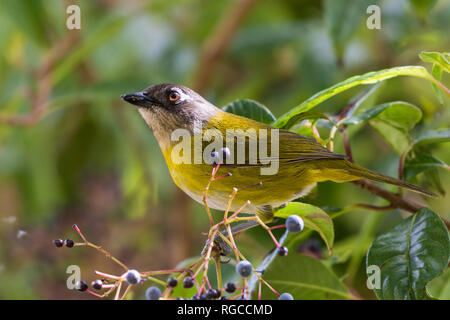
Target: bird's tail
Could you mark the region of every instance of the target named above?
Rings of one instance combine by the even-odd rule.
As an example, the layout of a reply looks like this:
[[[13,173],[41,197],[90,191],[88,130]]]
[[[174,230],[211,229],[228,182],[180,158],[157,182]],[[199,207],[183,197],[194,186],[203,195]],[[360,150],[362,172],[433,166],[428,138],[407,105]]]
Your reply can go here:
[[[359,178],[364,178],[375,181],[394,185],[411,190],[415,192],[420,193],[424,195],[433,197],[437,197],[437,195],[422,188],[404,181],[388,176],[369,170],[346,160],[345,163],[345,168],[348,173]]]

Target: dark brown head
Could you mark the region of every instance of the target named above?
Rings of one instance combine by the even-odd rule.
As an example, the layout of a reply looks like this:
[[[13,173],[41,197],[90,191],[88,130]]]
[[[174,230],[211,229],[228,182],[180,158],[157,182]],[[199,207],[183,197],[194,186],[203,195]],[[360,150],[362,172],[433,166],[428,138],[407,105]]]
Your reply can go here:
[[[215,115],[219,110],[196,92],[184,86],[173,84],[159,84],[150,86],[143,91],[130,94],[125,94],[121,96],[123,100],[137,106],[141,115],[153,131],[160,144],[162,139],[167,139],[173,130],[180,128],[191,129],[195,122],[199,121],[203,122],[208,121],[210,117]]]

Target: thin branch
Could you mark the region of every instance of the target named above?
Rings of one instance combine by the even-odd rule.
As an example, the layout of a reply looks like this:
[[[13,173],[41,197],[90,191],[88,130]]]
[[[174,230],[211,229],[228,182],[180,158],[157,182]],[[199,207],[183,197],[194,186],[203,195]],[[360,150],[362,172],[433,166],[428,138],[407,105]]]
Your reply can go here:
[[[423,207],[423,206],[406,199],[378,186],[375,184],[367,180],[359,180],[357,181],[353,181],[354,184],[368,191],[373,194],[385,199],[390,202],[392,208],[397,208],[402,209],[413,214],[415,214],[419,209]],[[450,221],[442,217],[441,218],[446,225],[450,231]]]
[[[52,88],[51,73],[56,63],[61,59],[66,56],[68,52],[72,49],[79,39],[79,33],[75,31],[71,31],[68,36],[51,48],[44,60],[40,69],[35,73],[37,88],[35,92],[32,92],[30,88],[27,88],[27,95],[30,99],[31,107],[30,111],[26,114],[16,115],[0,115],[0,124],[5,124],[15,126],[30,126],[38,122],[47,109],[49,104],[49,100]]]
[[[349,138],[347,130],[346,131],[344,127],[343,129],[339,131],[342,131],[342,135],[344,148],[349,161],[352,162],[354,162],[351,149],[350,144]]]
[[[204,91],[209,84],[215,72],[215,70],[221,61],[239,27],[258,0],[240,0],[225,14],[222,17],[214,32],[210,36],[205,45],[200,56],[200,64],[195,75],[193,88],[200,93]]]

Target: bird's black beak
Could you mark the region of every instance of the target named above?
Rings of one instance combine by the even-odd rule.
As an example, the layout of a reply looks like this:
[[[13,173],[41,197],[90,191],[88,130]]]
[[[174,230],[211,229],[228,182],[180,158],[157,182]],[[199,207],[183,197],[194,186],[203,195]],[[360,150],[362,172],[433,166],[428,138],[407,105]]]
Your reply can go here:
[[[142,92],[135,92],[137,93],[125,94],[121,95],[122,100],[123,100],[131,104],[142,107],[151,107],[151,106],[156,104],[157,102],[147,96]]]

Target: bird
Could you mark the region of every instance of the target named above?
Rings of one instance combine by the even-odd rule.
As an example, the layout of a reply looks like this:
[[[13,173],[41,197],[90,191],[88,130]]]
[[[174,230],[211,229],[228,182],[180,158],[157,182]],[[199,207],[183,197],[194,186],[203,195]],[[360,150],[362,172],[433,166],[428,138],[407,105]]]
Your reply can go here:
[[[206,201],[207,207],[224,211],[227,207],[230,196],[234,189],[239,190],[228,208],[231,212],[243,207],[242,213],[254,214],[266,224],[274,219],[274,213],[277,208],[308,194],[319,181],[349,182],[366,179],[398,186],[428,196],[436,195],[422,188],[401,180],[369,170],[350,161],[346,155],[335,153],[320,144],[314,139],[285,130],[275,128],[267,124],[227,112],[217,107],[193,90],[185,86],[167,83],[151,85],[142,91],[120,96],[123,100],[137,107],[140,114],[153,133],[163,154],[174,183],[189,196],[200,203],[204,201],[205,188],[211,180],[212,167],[217,166],[217,176],[226,177],[210,184]],[[261,158],[251,156],[251,141],[252,135],[247,132],[256,133],[256,139],[269,150],[277,152],[264,154]],[[217,135],[222,135],[224,141],[230,131],[237,134],[222,144],[227,146],[208,153],[212,141],[220,142]],[[183,132],[190,136],[184,149],[180,147],[180,139],[173,138],[176,132]],[[201,161],[193,160],[195,152],[201,152],[205,155]],[[275,168],[271,174],[264,174],[262,170],[271,166]],[[238,142],[243,141],[245,148],[238,152]],[[195,147],[195,137],[203,138]],[[212,159],[206,159],[209,153]],[[182,150],[178,155],[176,151]],[[273,148],[276,143],[278,148]]]

